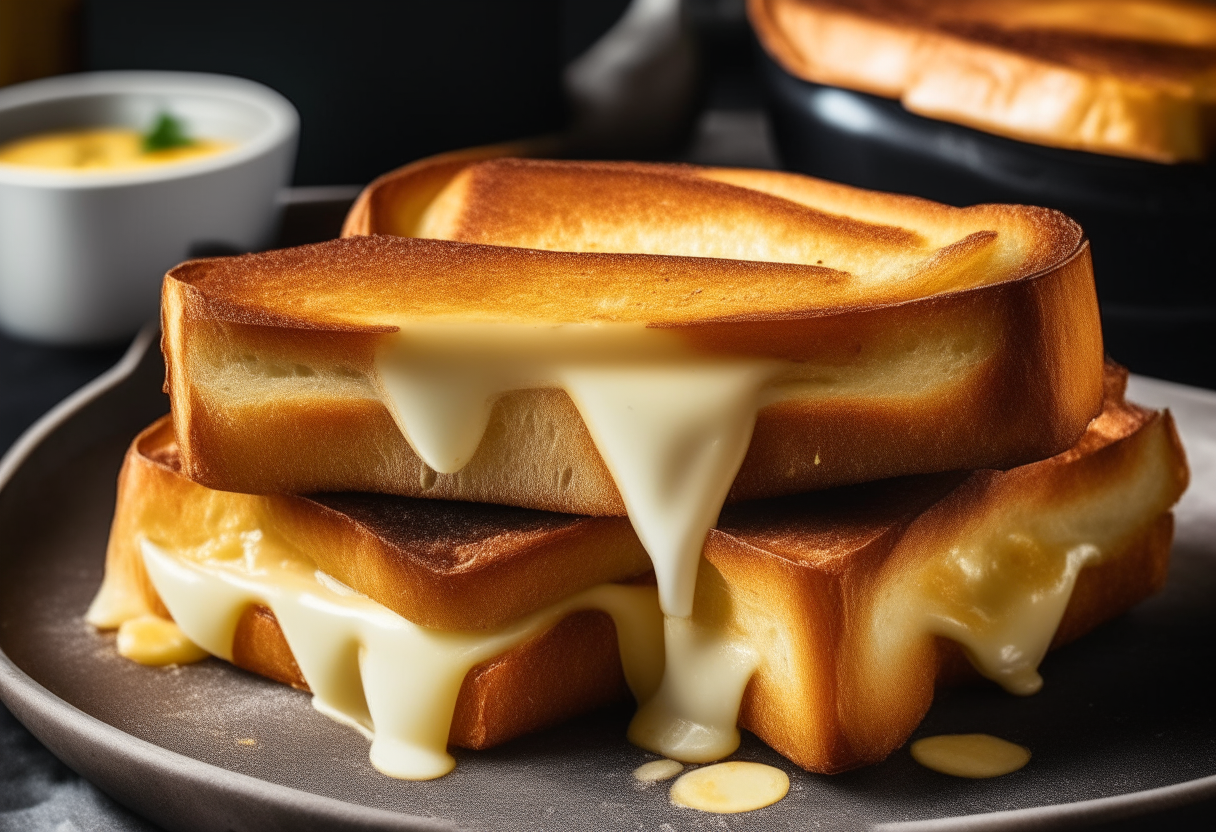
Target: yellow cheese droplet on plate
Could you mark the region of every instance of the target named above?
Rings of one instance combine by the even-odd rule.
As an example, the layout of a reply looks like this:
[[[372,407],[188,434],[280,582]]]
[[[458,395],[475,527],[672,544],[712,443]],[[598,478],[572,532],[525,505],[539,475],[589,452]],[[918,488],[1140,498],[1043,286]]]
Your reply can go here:
[[[1032,753],[1024,747],[987,734],[935,735],[921,739],[912,744],[910,751],[914,759],[923,766],[938,772],[959,777],[974,778],[986,778],[999,776],[1016,771],[1026,765]]]
[[[660,759],[643,764],[634,770],[633,775],[635,779],[641,782],[655,782],[667,780],[679,774],[684,768],[683,764],[671,759]]]
[[[142,664],[153,666],[193,663],[207,657],[207,653],[188,639],[174,622],[152,615],[144,615],[121,624],[117,636],[117,648],[120,655]]]
[[[782,770],[761,763],[732,761],[699,768],[681,776],[671,788],[671,800],[673,804],[712,813],[729,814],[751,811],[771,805],[785,797],[789,789],[789,778]]]

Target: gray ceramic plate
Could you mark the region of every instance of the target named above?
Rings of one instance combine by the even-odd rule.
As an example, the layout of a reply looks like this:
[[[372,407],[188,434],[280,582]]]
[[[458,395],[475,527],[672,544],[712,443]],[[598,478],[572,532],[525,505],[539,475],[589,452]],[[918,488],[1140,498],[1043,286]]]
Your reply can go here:
[[[934,828],[1039,829],[1137,815],[1216,796],[1216,714],[1207,680],[1216,657],[1216,394],[1144,379],[1133,379],[1132,395],[1143,403],[1174,408],[1193,465],[1194,483],[1178,510],[1178,533],[1170,582],[1165,592],[1046,661],[1046,689],[1024,700],[984,686],[942,692],[918,734],[988,731],[1031,747],[1035,758],[1018,773],[988,781],[956,780],[922,769],[902,749],[881,765],[835,777],[804,774],[749,736],[735,757],[765,761],[791,773],[792,793],[778,805],[751,813],[719,817],[671,807],[664,784],[642,788],[631,780],[631,769],[650,757],[622,740],[628,712],[610,710],[488,752],[458,752],[458,771],[435,782],[413,783],[390,780],[369,768],[366,741],[313,711],[305,695],[213,660],[173,670],[146,669],[116,657],[111,637],[95,634],[80,618],[100,578],[116,473],[129,438],[168,407],[159,387],[163,372],[154,332],[143,333],[120,365],[50,413],[19,441],[0,465],[0,696],[19,718],[63,760],[122,802],[170,830],[439,829],[749,829],[864,828],[889,824]]]

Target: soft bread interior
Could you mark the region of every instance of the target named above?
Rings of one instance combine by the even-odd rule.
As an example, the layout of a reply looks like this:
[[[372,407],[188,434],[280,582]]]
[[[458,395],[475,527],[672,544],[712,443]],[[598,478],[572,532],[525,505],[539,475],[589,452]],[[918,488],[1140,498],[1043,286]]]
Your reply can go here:
[[[905,479],[730,507],[707,541],[693,623],[716,638],[743,639],[757,660],[741,701],[740,722],[805,769],[837,771],[881,759],[902,742],[927,711],[937,678],[956,673],[961,649],[986,674],[1017,690],[1048,645],[1074,638],[1162,586],[1172,527],[1168,510],[1186,485],[1186,465],[1170,418],[1122,402],[1123,373],[1110,369],[1106,409],[1074,448],[1051,459],[1014,469]],[[567,517],[481,505],[460,505],[367,495],[263,498],[212,491],[188,481],[178,472],[171,427],[162,420],[135,441],[124,466],[103,587],[89,614],[93,623],[109,627],[146,612],[168,614],[150,583],[136,543],[144,535],[186,558],[213,558],[254,527],[291,537],[290,548],[386,606],[448,626],[499,625],[510,615],[498,595],[520,595],[534,611],[557,594],[646,573],[646,561],[625,520]],[[600,613],[579,614],[472,670],[461,687],[450,742],[483,747],[622,695],[613,625]],[[236,632],[233,658],[241,665],[298,687],[304,681],[272,615],[250,606]],[[1021,642],[1041,650],[1029,666],[991,661],[1003,627],[1030,631]],[[1055,587],[1059,608],[1025,611],[1023,601]],[[387,521],[377,505],[398,503],[412,521]],[[432,597],[432,575],[452,585],[451,592]],[[401,586],[418,580],[429,588],[415,596]]]

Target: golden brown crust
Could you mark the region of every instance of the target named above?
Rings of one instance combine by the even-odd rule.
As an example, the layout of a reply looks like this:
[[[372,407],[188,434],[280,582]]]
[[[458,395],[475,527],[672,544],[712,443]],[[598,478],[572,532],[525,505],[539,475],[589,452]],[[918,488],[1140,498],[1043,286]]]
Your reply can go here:
[[[450,735],[451,744],[472,749],[489,748],[529,732],[553,725],[605,705],[632,699],[622,671],[615,628],[609,615],[598,611],[583,611],[568,616],[549,630],[504,655],[473,667],[462,684]]]
[[[1158,3],[1020,0],[849,0],[748,0],[748,15],[766,51],[791,74],[809,81],[897,98],[912,112],[1035,143],[1163,162],[1193,161],[1205,158],[1211,150],[1216,94],[1216,11],[1207,3],[1174,0]]]
[[[232,663],[241,668],[304,691],[310,690],[289,646],[273,611],[263,605],[250,605],[240,616],[233,636],[232,653]]]
[[[361,193],[349,211],[344,223],[341,236],[365,235],[371,233],[394,233],[400,236],[418,236],[414,231],[430,203],[458,172],[471,162],[506,156],[516,157],[542,155],[556,151],[559,143],[553,139],[542,138],[530,140],[464,149],[425,158],[376,179]],[[379,217],[392,226],[396,231],[370,232],[365,230],[372,217]]]
[[[1076,225],[1058,212],[1000,204],[959,209],[906,197],[863,191],[790,174],[660,165],[457,159],[438,161],[446,182],[427,213],[450,234],[496,244],[487,246],[437,240],[361,237],[262,255],[187,263],[166,277],[163,303],[168,382],[186,472],[209,487],[257,493],[359,490],[498,503],[599,516],[624,513],[619,493],[570,399],[560,390],[522,390],[497,400],[486,437],[470,463],[456,475],[437,475],[420,463],[381,402],[372,360],[383,333],[406,320],[629,322],[668,329],[696,352],[785,358],[817,377],[869,380],[862,393],[798,395],[763,409],[730,499],[759,498],[896,475],[960,468],[1014,466],[1069,448],[1100,407],[1102,347],[1088,247]],[[430,167],[422,162],[381,179],[366,194],[346,230],[398,231],[393,199],[414,203],[407,185]],[[571,252],[507,247],[524,245],[585,249]],[[950,366],[939,373],[924,373],[928,361]],[[656,214],[643,223],[637,214],[645,204]],[[634,248],[663,253],[611,253]]]
[[[799,275],[818,277],[845,298],[859,277],[923,275],[927,261],[941,285],[941,263],[931,259],[942,252],[957,256],[960,241],[983,242],[973,254],[1001,254],[998,267],[981,260],[966,263],[977,274],[970,285],[1014,279],[1051,268],[1074,253],[1081,240],[1081,230],[1063,214],[1033,206],[985,205],[957,208],[922,199],[854,188],[798,174],[772,171],[626,162],[579,162],[497,157],[505,148],[491,147],[434,157],[386,174],[366,188],[345,223],[343,237],[381,234],[560,252],[642,254],[820,266]],[[656,306],[669,305],[672,299],[695,301],[693,322],[737,317],[714,308],[714,297],[685,298],[687,286],[666,287],[673,275],[666,272],[649,284]],[[754,305],[756,301],[779,304],[802,295],[810,304],[795,305],[786,311],[831,306],[833,296],[814,283],[803,287],[782,286],[787,297],[767,299],[756,293],[731,300],[749,306],[745,311],[763,318],[772,316]],[[907,300],[924,294],[927,283],[915,280],[898,288],[892,298]],[[446,180],[440,189],[418,182],[421,172],[442,168]],[[885,286],[865,285],[861,301],[880,303]],[[635,287],[618,285],[604,295],[617,299]],[[621,304],[627,315],[645,307],[639,304]],[[621,260],[623,275],[629,271],[628,260]],[[400,220],[407,205],[410,221]],[[648,314],[641,320],[662,323]]]

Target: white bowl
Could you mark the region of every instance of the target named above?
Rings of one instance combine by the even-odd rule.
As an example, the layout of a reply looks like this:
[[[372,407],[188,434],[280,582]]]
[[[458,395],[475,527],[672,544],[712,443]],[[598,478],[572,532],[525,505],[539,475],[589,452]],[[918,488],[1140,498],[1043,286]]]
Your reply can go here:
[[[182,119],[191,135],[234,142],[234,148],[197,159],[124,171],[80,173],[0,164],[0,327],[11,335],[49,343],[80,344],[108,342],[130,335],[157,313],[162,274],[189,256],[255,250],[271,244],[279,219],[278,194],[291,177],[299,129],[298,113],[286,98],[266,87],[244,79],[209,74],[133,71],[78,74],[35,81],[0,90],[0,143],[43,132],[109,125],[147,129],[162,110]]]

